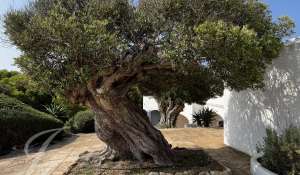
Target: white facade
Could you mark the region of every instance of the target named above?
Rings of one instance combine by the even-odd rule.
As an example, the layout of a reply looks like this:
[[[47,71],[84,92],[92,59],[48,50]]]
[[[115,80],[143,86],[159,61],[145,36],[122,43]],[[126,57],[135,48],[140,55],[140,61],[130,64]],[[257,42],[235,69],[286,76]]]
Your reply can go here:
[[[243,152],[253,155],[256,155],[256,146],[258,143],[262,143],[266,127],[272,127],[280,133],[283,129],[291,125],[300,126],[300,40],[298,39],[286,46],[283,50],[279,58],[274,60],[273,64],[269,67],[265,77],[265,82],[266,86],[264,90],[256,91],[251,91],[249,90],[237,93],[238,92],[232,92],[226,105],[224,132],[225,138],[224,143]]]

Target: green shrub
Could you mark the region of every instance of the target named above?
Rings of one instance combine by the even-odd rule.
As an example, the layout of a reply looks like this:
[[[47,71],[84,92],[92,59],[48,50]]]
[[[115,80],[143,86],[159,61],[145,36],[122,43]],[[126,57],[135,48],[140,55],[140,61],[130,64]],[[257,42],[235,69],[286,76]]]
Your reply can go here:
[[[68,114],[67,116],[68,111],[67,110],[64,106],[53,103],[54,104],[44,106],[47,113],[50,114],[60,120],[64,122],[66,122],[68,119]]]
[[[87,108],[78,104],[73,104],[68,100],[64,97],[58,94],[57,93],[54,99],[53,97],[53,101],[51,105],[45,106],[47,107],[51,107],[51,109],[47,108],[47,113],[54,113],[58,118],[59,119],[66,123],[67,122],[77,113],[81,111],[87,110]]]
[[[61,128],[63,125],[63,123],[52,116],[45,113],[39,111],[25,104],[20,101],[2,94],[0,94],[0,148],[10,148],[14,146],[20,146],[24,145],[29,138],[34,135],[42,131],[57,128]]]
[[[167,124],[163,124],[159,123],[156,125],[156,128],[161,129],[169,129],[170,128]]]
[[[95,116],[94,112],[87,110],[85,111],[81,111],[76,114],[73,119],[70,120],[68,124],[69,125],[73,126],[73,129],[77,132],[88,133],[93,132],[95,131],[94,120],[94,116]]]
[[[70,134],[74,132],[76,132],[73,125],[74,122],[73,121],[74,118],[70,118],[69,120],[65,122],[64,127],[64,132]]]
[[[216,114],[214,111],[208,108],[204,108],[202,109],[198,112],[194,114],[193,115],[193,123],[195,123],[198,125],[196,126],[203,127],[209,127],[213,121]]]
[[[284,131],[284,133],[280,135],[276,133],[276,131],[269,129],[266,130],[266,135],[263,145],[258,145],[258,152],[263,153],[263,157],[259,160],[263,166],[275,173],[282,175],[296,175],[300,174],[300,128],[290,127]]]

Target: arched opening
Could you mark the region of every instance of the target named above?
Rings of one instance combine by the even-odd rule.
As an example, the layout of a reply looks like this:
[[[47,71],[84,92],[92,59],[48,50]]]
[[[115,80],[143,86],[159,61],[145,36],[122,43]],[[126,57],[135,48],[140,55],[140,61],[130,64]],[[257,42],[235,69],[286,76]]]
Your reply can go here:
[[[224,123],[223,119],[219,114],[215,113],[214,118],[214,119],[211,124],[210,127],[219,128],[223,128]]]
[[[176,128],[185,128],[185,126],[189,124],[189,122],[187,118],[183,115],[180,114],[177,118],[176,122],[176,126],[175,124]]]
[[[150,112],[150,120],[152,124],[153,125],[157,125],[160,121],[161,115],[160,117],[160,112],[156,110],[154,110]]]

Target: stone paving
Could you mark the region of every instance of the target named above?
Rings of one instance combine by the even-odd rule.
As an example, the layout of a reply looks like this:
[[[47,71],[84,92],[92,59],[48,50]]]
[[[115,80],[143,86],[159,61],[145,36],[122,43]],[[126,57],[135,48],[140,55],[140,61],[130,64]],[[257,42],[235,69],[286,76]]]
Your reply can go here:
[[[78,136],[74,136],[54,145],[49,147],[49,150],[44,153],[33,153],[27,156],[22,153],[15,153],[4,157],[0,157],[0,175],[61,175],[68,170],[68,169],[78,158],[81,153],[85,151],[94,151],[103,149],[104,145],[96,138],[95,134],[83,134]]]
[[[9,155],[0,157],[0,175],[62,175],[78,158],[80,154],[86,151],[92,152],[98,150],[104,149],[104,144],[98,140],[95,134],[81,134],[67,139],[50,147],[49,150],[44,153],[33,153],[27,156],[20,152],[9,154]],[[163,134],[171,144],[175,147],[200,148],[206,150],[215,160],[232,169],[234,175],[250,175],[249,168],[249,157],[228,147],[223,144],[223,129],[206,129],[200,128],[194,129],[190,129],[174,129],[162,130]]]

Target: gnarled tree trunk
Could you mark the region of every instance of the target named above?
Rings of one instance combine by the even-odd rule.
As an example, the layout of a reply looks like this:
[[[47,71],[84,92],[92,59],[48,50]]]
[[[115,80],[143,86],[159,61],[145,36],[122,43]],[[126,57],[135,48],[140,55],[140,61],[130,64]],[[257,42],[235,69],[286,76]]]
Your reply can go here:
[[[122,159],[135,158],[142,162],[147,158],[151,157],[157,165],[173,165],[172,156],[173,158],[171,147],[164,138],[160,131],[154,128],[151,124],[148,118],[144,112],[125,97],[98,97],[89,100],[89,104],[96,114],[96,118],[95,123],[96,127],[96,131],[98,138],[107,144],[107,148],[102,154],[103,160],[108,159]]]
[[[125,159],[134,158],[142,162],[147,158],[151,158],[158,165],[166,166],[173,165],[173,153],[171,147],[159,130],[156,129],[150,122],[146,114],[142,109],[127,98],[127,93],[131,87],[144,78],[145,74],[162,69],[168,69],[172,68],[170,64],[148,65],[138,65],[131,65],[130,68],[124,68],[112,69],[101,76],[94,75],[96,76],[88,82],[86,87],[79,86],[66,92],[66,94],[72,102],[86,103],[96,114],[95,120],[96,132],[99,139],[107,144],[107,148],[102,153],[102,159]]]
[[[170,98],[167,100],[163,100],[159,102],[160,113],[161,117],[159,124],[161,126],[163,126],[169,128],[175,128],[176,126],[176,121],[181,111],[182,112],[184,108],[184,103],[180,102],[176,102],[176,101]]]

